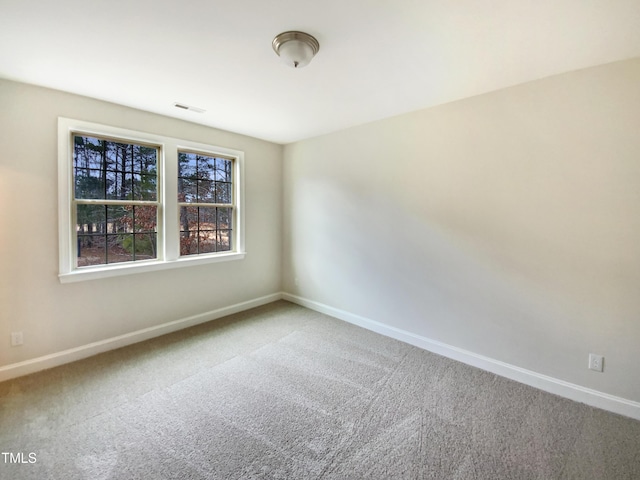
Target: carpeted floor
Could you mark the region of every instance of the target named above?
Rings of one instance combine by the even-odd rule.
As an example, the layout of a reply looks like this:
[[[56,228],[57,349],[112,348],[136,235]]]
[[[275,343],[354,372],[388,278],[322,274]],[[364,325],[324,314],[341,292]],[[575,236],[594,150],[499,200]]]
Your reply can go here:
[[[236,479],[267,478],[290,479],[590,479],[607,480],[640,479],[640,422],[575,403],[415,348],[289,303],[283,301],[75,363],[0,384],[0,452],[24,453],[25,464],[12,464],[0,455],[0,479],[92,479]]]

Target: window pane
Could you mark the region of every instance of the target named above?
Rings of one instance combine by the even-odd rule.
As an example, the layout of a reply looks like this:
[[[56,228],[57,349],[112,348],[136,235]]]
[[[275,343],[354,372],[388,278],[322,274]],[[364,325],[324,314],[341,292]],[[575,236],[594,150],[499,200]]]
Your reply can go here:
[[[217,251],[226,251],[231,249],[232,245],[232,229],[233,215],[232,208],[217,208]]]
[[[133,174],[130,172],[126,172],[121,170],[115,171],[109,171],[106,172],[107,178],[107,199],[128,200],[132,199],[133,193]]]
[[[180,224],[181,232],[194,231],[198,231],[198,207],[180,207]]]
[[[197,177],[198,179],[211,180],[214,178],[215,164],[215,158],[203,155],[197,155],[197,169],[198,173]]]
[[[106,263],[105,235],[106,231],[106,208],[102,205],[77,205],[76,213],[76,229],[78,237],[77,244],[77,257],[78,266],[84,266],[97,265]]]
[[[133,261],[133,234],[121,234],[115,235],[110,233],[107,237],[107,263],[119,263]]]
[[[156,258],[156,250],[157,242],[156,233],[146,233],[142,234],[134,234],[135,246],[135,260],[146,260]]]
[[[207,180],[198,180],[197,183],[198,196],[197,197],[197,202],[202,203],[215,203],[215,199],[214,182]]]
[[[153,175],[142,174],[144,175],[134,174],[133,179],[134,183],[133,187],[134,195],[134,200],[140,200],[157,201],[157,177]]]
[[[125,206],[107,206],[107,233],[113,234],[120,233],[132,233],[133,222],[132,217],[131,207]]]
[[[135,173],[150,174],[156,177],[157,167],[157,153],[154,148],[140,145],[134,145],[133,158],[133,170]]]
[[[103,168],[110,169],[110,170],[115,169],[117,159],[116,156],[116,145],[114,142],[106,140],[101,140],[104,150],[104,159]]]
[[[123,235],[118,238],[117,244],[124,252],[120,252],[114,247],[113,254],[117,255],[118,261],[143,260],[154,258],[157,256],[157,207],[153,206],[125,206],[121,207],[113,207],[114,210],[119,208],[119,220],[117,224],[125,227],[118,232],[135,233],[132,235]],[[126,260],[124,255],[128,255],[130,258]]]
[[[217,229],[232,229],[232,208],[227,208],[222,207],[217,209]]]
[[[198,237],[198,253],[210,253],[216,251],[216,236],[214,231],[200,231]]]
[[[134,155],[135,145],[118,143],[117,146],[117,164],[116,168],[122,171],[132,173],[134,170]]]
[[[199,207],[199,230],[216,230],[216,207]]]
[[[146,232],[157,232],[157,207],[153,206],[136,206],[134,207],[129,207],[133,210],[134,226],[135,233]]]
[[[114,199],[120,199],[120,195],[119,195],[121,188],[119,184],[119,179],[115,171],[111,170],[107,170],[104,172],[106,180],[106,196],[103,198]]]
[[[104,198],[105,192],[105,183],[99,170],[91,169],[78,168],[74,170],[75,176],[75,190],[74,194],[76,199],[93,199]]]
[[[217,230],[216,242],[217,246],[216,247],[217,251],[226,251],[231,250],[231,230]]]
[[[233,182],[231,177],[232,173],[232,161],[230,160],[220,158],[216,158],[216,163],[215,180],[225,182]]]
[[[105,264],[106,262],[105,258],[104,235],[78,235],[77,246],[77,263],[78,267]]]
[[[180,254],[181,256],[194,254],[198,254],[197,245],[197,232],[189,232],[185,231],[180,233]]]
[[[105,156],[104,144],[102,140],[93,137],[81,136],[74,136],[74,167],[76,168],[81,167],[102,170]]]
[[[178,176],[185,178],[191,178],[195,179],[197,162],[196,159],[196,155],[192,153],[179,152],[178,157]]]
[[[77,205],[76,224],[78,234],[90,234],[99,233],[104,234],[106,229],[105,222],[105,207],[101,205]]]
[[[180,177],[178,180],[178,202],[197,202],[197,181],[193,179]]]
[[[232,204],[232,191],[230,183],[220,182],[216,182],[215,187],[215,195],[216,193],[215,203],[227,203]]]

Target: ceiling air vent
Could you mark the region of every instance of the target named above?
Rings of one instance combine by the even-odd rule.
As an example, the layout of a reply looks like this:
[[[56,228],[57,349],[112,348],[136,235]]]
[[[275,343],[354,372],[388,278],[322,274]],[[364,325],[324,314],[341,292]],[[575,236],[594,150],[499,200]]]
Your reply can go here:
[[[206,111],[205,110],[201,108],[188,105],[181,103],[176,103],[178,102],[174,103],[174,106],[181,109],[192,111],[198,113],[203,113]]]

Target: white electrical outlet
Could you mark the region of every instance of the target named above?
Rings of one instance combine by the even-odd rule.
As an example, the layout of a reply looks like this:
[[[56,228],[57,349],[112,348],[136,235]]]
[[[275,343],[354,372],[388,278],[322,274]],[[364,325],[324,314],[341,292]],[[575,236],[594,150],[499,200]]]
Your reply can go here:
[[[23,345],[24,342],[23,337],[23,332],[12,332],[11,335],[11,346],[18,346]]]
[[[588,368],[595,371],[602,372],[603,372],[603,367],[604,359],[603,355],[589,354],[589,361]]]

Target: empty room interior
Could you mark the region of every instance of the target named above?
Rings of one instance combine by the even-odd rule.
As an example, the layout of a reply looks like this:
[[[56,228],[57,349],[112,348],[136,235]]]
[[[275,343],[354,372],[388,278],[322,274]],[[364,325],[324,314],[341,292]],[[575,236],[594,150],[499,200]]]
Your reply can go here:
[[[478,1],[217,1],[0,1],[0,479],[425,479],[640,479],[640,3],[636,0]]]

